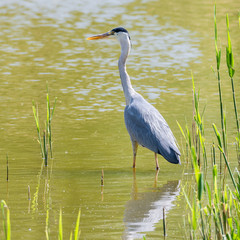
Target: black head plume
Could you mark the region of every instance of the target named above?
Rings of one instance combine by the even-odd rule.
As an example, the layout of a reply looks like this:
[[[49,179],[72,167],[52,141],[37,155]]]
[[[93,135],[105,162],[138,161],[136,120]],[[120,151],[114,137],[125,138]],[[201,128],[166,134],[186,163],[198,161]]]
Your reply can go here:
[[[124,28],[122,27],[118,27],[113,29],[110,31],[118,33],[119,32],[124,32],[129,34],[127,30]]]
[[[118,27],[111,30],[112,33],[117,33],[122,32],[127,33],[130,40],[131,40],[129,33],[125,28],[121,27]]]

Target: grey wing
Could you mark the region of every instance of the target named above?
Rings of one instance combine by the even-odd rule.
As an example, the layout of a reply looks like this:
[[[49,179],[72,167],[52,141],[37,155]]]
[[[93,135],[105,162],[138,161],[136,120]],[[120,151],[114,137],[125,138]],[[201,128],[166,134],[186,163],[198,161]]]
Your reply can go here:
[[[174,137],[171,130],[165,120],[159,112],[140,95],[135,98],[132,101],[125,109],[124,113],[125,123],[128,131],[132,140],[137,141],[141,145],[153,151],[153,152],[161,154],[165,159],[172,163],[180,163],[180,153],[176,145]]]

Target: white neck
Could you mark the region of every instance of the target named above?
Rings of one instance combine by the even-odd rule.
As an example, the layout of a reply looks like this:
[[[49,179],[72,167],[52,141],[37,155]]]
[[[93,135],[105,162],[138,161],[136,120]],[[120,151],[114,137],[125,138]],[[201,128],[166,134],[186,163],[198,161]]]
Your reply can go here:
[[[130,41],[128,35],[123,33],[118,35],[117,38],[119,40],[121,47],[121,54],[118,63],[119,71],[122,85],[125,97],[126,103],[127,106],[130,103],[132,94],[135,92],[133,88],[132,87],[129,75],[127,74],[126,67],[126,61],[130,51],[131,47]]]

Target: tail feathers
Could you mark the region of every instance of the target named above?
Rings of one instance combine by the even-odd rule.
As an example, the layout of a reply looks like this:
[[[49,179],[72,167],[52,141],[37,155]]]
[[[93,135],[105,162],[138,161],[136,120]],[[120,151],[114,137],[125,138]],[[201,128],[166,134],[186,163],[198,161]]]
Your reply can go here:
[[[169,152],[167,153],[163,153],[159,151],[158,150],[158,154],[162,155],[168,162],[175,164],[181,164],[180,158],[180,154],[171,149],[171,150],[170,154]]]

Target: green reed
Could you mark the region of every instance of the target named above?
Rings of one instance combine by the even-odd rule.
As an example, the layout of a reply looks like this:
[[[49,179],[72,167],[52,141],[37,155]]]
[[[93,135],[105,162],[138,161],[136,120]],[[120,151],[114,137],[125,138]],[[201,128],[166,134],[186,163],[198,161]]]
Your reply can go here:
[[[224,117],[223,106],[222,94],[221,83],[220,71],[221,55],[221,49],[218,49],[218,39],[217,28],[216,11],[216,4],[214,7],[214,18],[215,42],[216,61],[217,67],[217,72],[216,76],[218,83],[219,100],[220,106],[221,120],[221,124],[223,143],[223,147],[226,152],[227,150],[226,133],[226,124],[224,124],[225,120],[224,122],[225,115]]]
[[[226,56],[226,62],[228,69],[228,73],[231,80],[232,94],[234,108],[236,124],[237,132],[237,138],[236,136],[237,144],[237,153],[239,164],[240,162],[240,156],[239,152],[240,148],[240,136],[239,121],[237,107],[235,93],[234,82],[233,77],[235,72],[234,67],[234,59],[233,54],[231,41],[230,34],[229,22],[228,13],[226,16],[227,33],[227,37]]]
[[[6,179],[8,182],[9,178],[9,167],[8,154],[6,156],[6,167],[7,173],[6,176],[7,174]]]
[[[62,227],[63,229],[62,224],[62,211],[60,208],[59,221],[59,229],[58,240],[62,240],[63,238],[63,232]]]
[[[234,187],[232,191],[225,183],[219,188],[217,165],[212,165],[212,184],[209,184],[208,181],[204,180],[204,174],[201,167],[198,163],[198,159],[196,147],[191,143],[191,147],[190,152],[195,179],[195,184],[191,184],[188,194],[184,187],[183,191],[189,210],[188,218],[189,226],[189,239],[239,239],[235,237],[240,235],[240,197],[239,193],[240,185],[240,176],[238,173],[238,182],[236,182],[228,162],[227,157],[223,149],[223,145],[220,134],[215,125],[213,125],[218,141],[218,147],[223,156],[230,176]],[[216,158],[214,150],[213,152],[214,156],[212,157]],[[194,140],[190,138],[190,143]],[[236,231],[235,226],[238,230]]]
[[[38,141],[40,145],[41,155],[42,153],[42,158],[44,158],[44,154],[42,142],[40,131],[39,118],[38,112],[38,108],[36,106],[34,100],[32,103],[32,107],[34,116],[37,129],[38,137]]]
[[[49,240],[50,238],[50,234],[49,219],[49,211],[47,208],[46,215],[46,224],[45,228],[46,240]]]
[[[194,107],[193,114],[192,133],[192,138],[190,131],[186,125],[185,129],[186,133],[185,134],[182,128],[178,122],[177,123],[184,137],[187,146],[190,152],[194,148],[196,155],[196,161],[197,165],[201,167],[202,163],[205,168],[207,165],[207,158],[205,142],[204,131],[204,121],[203,117],[204,111],[200,114],[199,105],[199,92],[197,93],[195,89],[195,85],[193,75],[192,76],[193,96],[193,103]]]
[[[3,200],[1,200],[1,204],[3,223],[4,240],[11,240],[11,226],[10,215],[10,211],[5,201]],[[77,218],[74,230],[74,239],[73,237],[72,239],[73,235],[71,231],[69,240],[75,239],[73,240],[79,240],[80,238],[80,236],[81,230],[79,230],[81,211],[80,209],[79,209]],[[58,240],[63,240],[63,229],[62,214],[62,210],[60,209],[59,219],[59,223],[58,230],[59,228],[58,236]],[[47,209],[46,224],[45,232],[46,234],[46,238],[47,240],[50,239],[50,235],[49,218],[49,212]]]
[[[8,240],[12,239],[11,238],[11,229],[10,216],[10,212],[8,207],[5,201],[3,200],[1,200],[1,205],[3,221],[3,229],[5,238],[3,239]]]
[[[240,26],[240,11],[238,16],[239,20],[239,28]]]
[[[200,177],[196,180],[198,188],[194,189],[192,196],[184,192],[187,203],[190,210],[188,215],[189,229],[189,239],[239,239],[240,235],[240,206],[238,194],[236,196],[236,192],[231,190],[226,184],[223,189],[220,189],[218,185],[218,176],[217,165],[213,165],[212,180],[213,184],[210,185],[207,181],[202,181],[202,178]],[[202,177],[202,174],[198,175]]]
[[[52,159],[52,120],[54,112],[56,106],[57,98],[55,98],[54,104],[52,110],[50,106],[50,102],[48,86],[47,84],[46,106],[47,104],[47,118],[45,122],[45,128],[43,131],[43,135],[41,138],[41,133],[39,119],[38,108],[34,101],[33,100],[32,106],[33,112],[37,130],[38,137],[38,141],[40,145],[41,154],[43,159],[44,159],[45,165],[46,167],[48,164],[48,151],[50,148],[50,155]]]
[[[78,240],[80,239],[80,235],[81,231],[79,229],[80,219],[81,211],[79,208],[79,210],[76,223],[75,225],[74,234],[74,240]],[[58,240],[63,240],[63,228],[62,215],[62,211],[60,208],[59,219],[59,227]],[[72,240],[73,235],[71,231],[70,236],[70,238],[68,239]]]
[[[226,165],[231,178],[232,182],[237,193],[239,195],[238,189],[237,185],[233,176],[232,169],[231,171],[229,163],[227,157],[227,156],[223,148],[223,146],[220,135],[215,124],[213,124],[213,128],[218,141],[218,147],[223,156]]]
[[[51,124],[52,120],[56,105],[57,99],[55,96],[54,104],[51,112],[50,102],[48,86],[47,84],[47,115],[46,126],[46,130],[48,138],[48,143],[49,143],[51,158],[52,156],[52,132],[51,128],[52,130]]]
[[[207,160],[206,148],[204,142],[204,127],[202,115],[199,112],[199,93],[196,94],[195,86],[193,80],[194,110],[194,125],[197,127],[193,128],[192,138],[187,125],[185,132],[179,124],[178,124],[184,138],[188,147],[192,162],[193,169],[195,177],[195,183],[185,187],[183,190],[189,211],[188,217],[189,229],[189,239],[240,239],[240,175],[238,171],[235,177],[229,163],[227,152],[226,116],[223,113],[223,107],[220,70],[221,50],[218,50],[217,45],[216,5],[214,11],[215,39],[215,44],[217,67],[217,75],[220,109],[221,126],[222,130],[221,135],[214,123],[212,126],[217,140],[217,144],[212,144],[211,148],[212,170],[212,177],[210,185],[204,177],[206,164],[202,165],[199,157],[201,152],[204,160],[207,164]],[[226,61],[231,81],[234,107],[237,129],[237,138],[239,137],[238,118],[235,96],[233,80],[234,70],[234,63],[230,36],[229,31],[229,21],[227,16],[227,28],[228,44],[226,50]],[[218,180],[218,172],[216,152],[218,148],[220,156],[220,166],[222,157],[226,167],[222,178]],[[231,187],[226,184],[226,177],[230,176],[230,183]],[[186,191],[187,187],[190,190]],[[197,142],[195,139],[197,136]]]

